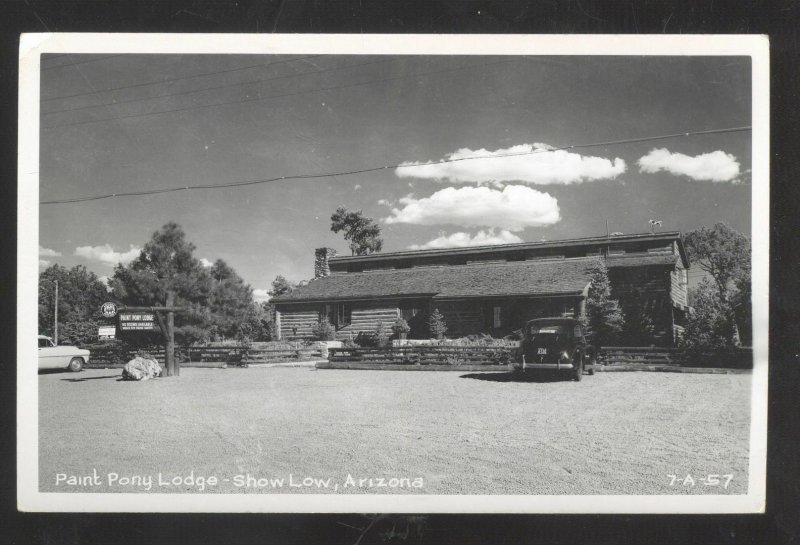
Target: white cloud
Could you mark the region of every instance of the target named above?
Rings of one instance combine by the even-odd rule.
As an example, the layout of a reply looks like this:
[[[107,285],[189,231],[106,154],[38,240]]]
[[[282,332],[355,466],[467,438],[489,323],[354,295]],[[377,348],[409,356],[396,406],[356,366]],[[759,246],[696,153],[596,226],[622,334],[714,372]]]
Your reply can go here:
[[[541,143],[516,145],[509,148],[490,151],[485,149],[473,150],[464,148],[445,156],[444,160],[455,162],[435,163],[404,162],[395,170],[396,176],[433,179],[439,181],[447,181],[455,183],[492,183],[496,185],[506,182],[516,181],[534,184],[568,184],[594,180],[614,178],[625,172],[627,163],[621,158],[610,160],[602,157],[586,156],[564,150],[550,151],[553,147]]]
[[[253,292],[254,300],[257,302],[262,302],[269,301],[270,297],[267,289],[254,289]]]
[[[429,197],[419,199],[409,196],[400,199],[401,208],[393,208],[390,216],[384,220],[387,224],[402,223],[425,225],[456,225],[464,227],[487,227],[518,231],[526,227],[549,225],[561,220],[557,200],[549,194],[535,190],[525,186],[511,185],[498,190],[483,186],[479,187],[446,188],[438,191]]]
[[[82,246],[75,249],[74,255],[88,259],[100,262],[107,265],[113,266],[119,263],[126,264],[138,257],[142,249],[130,244],[130,250],[123,252],[116,251],[108,244],[100,246]]]
[[[735,156],[719,150],[692,157],[681,153],[674,153],[665,148],[651,150],[648,154],[638,160],[641,172],[655,173],[663,170],[675,175],[684,175],[696,180],[709,180],[714,182],[735,181],[740,172],[740,165]]]
[[[39,259],[39,267],[45,268],[48,267],[51,263],[51,261],[43,259]]]
[[[208,268],[212,266],[213,266],[213,262],[209,260],[206,258],[200,258],[199,262],[203,267]]]
[[[442,234],[436,238],[421,245],[412,245],[407,248],[411,250],[426,249],[434,249],[460,247],[492,245],[518,243],[523,242],[521,238],[507,230],[501,230],[496,233],[493,229],[481,230],[473,236],[465,232],[457,232],[450,235]]]
[[[39,256],[42,257],[57,257],[62,255],[62,253],[48,248],[42,247],[40,244],[39,249]]]

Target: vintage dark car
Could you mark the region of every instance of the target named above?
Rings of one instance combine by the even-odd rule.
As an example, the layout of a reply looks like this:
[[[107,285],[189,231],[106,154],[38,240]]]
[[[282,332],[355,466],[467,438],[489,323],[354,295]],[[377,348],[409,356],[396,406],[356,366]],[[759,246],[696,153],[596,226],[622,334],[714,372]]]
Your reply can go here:
[[[548,370],[569,373],[573,380],[580,381],[584,371],[593,376],[596,358],[593,348],[588,344],[580,321],[574,318],[538,318],[527,322],[522,332],[522,339],[518,356],[513,364],[515,374],[521,376],[525,374],[542,370]]]

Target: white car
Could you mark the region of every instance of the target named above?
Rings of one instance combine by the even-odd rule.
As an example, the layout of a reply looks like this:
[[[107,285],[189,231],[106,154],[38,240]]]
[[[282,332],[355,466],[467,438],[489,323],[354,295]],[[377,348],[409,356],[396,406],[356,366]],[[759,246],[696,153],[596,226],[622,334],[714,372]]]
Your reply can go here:
[[[73,346],[65,345],[55,346],[51,338],[43,335],[38,335],[38,369],[68,369],[74,372],[81,371],[84,365],[89,362],[90,351]]]

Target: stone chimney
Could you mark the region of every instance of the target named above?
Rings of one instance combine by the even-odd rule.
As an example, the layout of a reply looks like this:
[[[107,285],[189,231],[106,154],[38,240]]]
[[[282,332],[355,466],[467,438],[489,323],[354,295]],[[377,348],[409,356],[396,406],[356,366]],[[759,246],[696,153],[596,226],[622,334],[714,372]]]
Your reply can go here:
[[[329,259],[336,256],[336,250],[331,248],[324,247],[324,248],[315,249],[314,279],[330,275]]]

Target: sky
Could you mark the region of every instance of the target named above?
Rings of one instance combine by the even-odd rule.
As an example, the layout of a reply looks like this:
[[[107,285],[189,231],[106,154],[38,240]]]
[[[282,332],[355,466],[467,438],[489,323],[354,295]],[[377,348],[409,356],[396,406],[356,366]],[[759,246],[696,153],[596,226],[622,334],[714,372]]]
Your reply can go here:
[[[171,220],[181,225],[204,263],[224,258],[263,298],[277,274],[298,282],[313,277],[314,248],[327,246],[349,255],[345,239],[330,231],[330,216],[339,206],[362,211],[381,224],[385,251],[550,240],[605,234],[607,220],[611,232],[638,233],[651,231],[649,220],[661,220],[658,230],[684,232],[721,221],[750,236],[751,225],[751,135],[749,131],[677,137],[651,141],[560,149],[571,146],[751,125],[751,63],[748,57],[556,56],[186,55],[44,55],[41,74],[40,201],[47,201],[169,188],[332,173],[337,175],[233,187],[40,205],[40,268],[55,263],[70,267],[81,263],[101,277],[112,276],[115,263],[131,261],[156,230]],[[386,166],[376,171],[354,174],[343,173]]]

